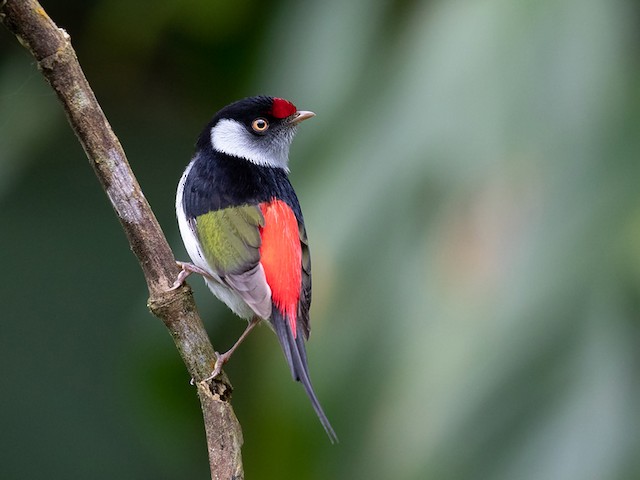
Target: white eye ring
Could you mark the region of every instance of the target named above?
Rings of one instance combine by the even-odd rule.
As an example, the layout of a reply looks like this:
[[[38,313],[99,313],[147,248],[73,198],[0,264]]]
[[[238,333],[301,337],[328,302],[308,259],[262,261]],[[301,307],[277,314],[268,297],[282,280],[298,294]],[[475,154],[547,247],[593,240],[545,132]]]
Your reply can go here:
[[[269,128],[269,124],[267,120],[261,117],[254,119],[251,125],[253,130],[258,133],[264,133]]]

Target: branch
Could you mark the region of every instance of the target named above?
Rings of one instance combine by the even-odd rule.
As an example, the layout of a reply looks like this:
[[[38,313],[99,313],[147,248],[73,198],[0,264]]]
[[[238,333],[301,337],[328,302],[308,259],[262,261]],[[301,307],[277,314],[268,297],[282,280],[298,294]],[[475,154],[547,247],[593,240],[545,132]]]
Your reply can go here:
[[[30,52],[37,61],[39,68],[57,95],[65,110],[69,121],[116,213],[128,239],[131,249],[138,259],[148,286],[150,310],[163,321],[170,333],[189,373],[196,382],[204,418],[212,479],[240,479],[244,478],[240,450],[242,439],[241,429],[229,401],[232,389],[227,377],[207,383],[201,381],[213,371],[216,357],[196,308],[190,288],[186,285],[174,291],[168,290],[179,273],[173,253],[129,165],[121,145],[111,128],[94,95],[79,64],[68,34],[56,26],[36,0],[0,0],[0,20]]]

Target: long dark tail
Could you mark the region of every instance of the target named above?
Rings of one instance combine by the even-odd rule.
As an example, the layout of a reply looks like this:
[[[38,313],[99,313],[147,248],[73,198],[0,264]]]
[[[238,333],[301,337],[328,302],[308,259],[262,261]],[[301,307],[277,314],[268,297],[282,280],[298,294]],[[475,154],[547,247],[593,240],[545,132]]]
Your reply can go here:
[[[274,305],[272,316],[272,322],[294,379],[302,383],[315,411],[331,442],[338,443],[338,438],[323,410],[315,393],[309,376],[308,365],[305,346],[302,331],[298,331],[298,336],[294,338],[286,320]]]

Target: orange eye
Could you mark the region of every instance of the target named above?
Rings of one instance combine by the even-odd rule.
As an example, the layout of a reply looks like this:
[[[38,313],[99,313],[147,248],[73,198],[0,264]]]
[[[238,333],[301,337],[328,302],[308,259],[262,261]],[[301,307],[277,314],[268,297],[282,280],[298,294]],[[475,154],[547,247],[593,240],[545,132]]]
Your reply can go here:
[[[269,124],[267,120],[263,118],[256,118],[252,123],[252,127],[255,132],[259,133],[263,133],[269,128]]]

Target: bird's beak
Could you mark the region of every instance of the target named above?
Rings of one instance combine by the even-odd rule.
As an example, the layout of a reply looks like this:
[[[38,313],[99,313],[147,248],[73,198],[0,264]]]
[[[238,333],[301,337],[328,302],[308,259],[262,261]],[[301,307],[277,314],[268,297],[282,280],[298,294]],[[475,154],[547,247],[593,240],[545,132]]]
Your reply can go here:
[[[311,118],[315,116],[315,113],[310,111],[297,111],[293,116],[293,117],[290,121],[291,124],[296,125],[301,122],[307,119]]]

